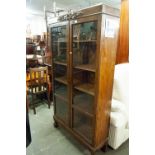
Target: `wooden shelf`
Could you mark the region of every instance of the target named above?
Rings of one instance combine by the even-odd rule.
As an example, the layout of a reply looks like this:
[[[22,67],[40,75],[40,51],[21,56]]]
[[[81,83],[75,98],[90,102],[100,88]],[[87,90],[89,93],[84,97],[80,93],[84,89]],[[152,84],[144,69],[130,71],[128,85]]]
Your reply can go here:
[[[67,79],[67,77],[65,76],[61,77],[56,77],[55,80],[59,82],[67,85],[68,84]],[[74,85],[75,84],[79,83],[79,80],[75,79],[73,81]]]
[[[56,114],[63,122],[67,123],[68,121],[68,106],[67,102],[63,100],[58,97],[55,98],[57,104],[56,105]]]
[[[68,101],[67,98],[59,94],[55,93],[54,95],[60,99],[67,102]]]
[[[66,48],[58,48],[61,50],[68,49]]]
[[[94,96],[84,93],[82,93],[74,95],[73,99],[73,103],[72,107],[76,109],[84,114],[88,116],[93,117],[93,108],[94,100]]]
[[[55,61],[52,63],[60,65],[67,66],[67,63],[58,61]]]
[[[98,40],[73,40],[73,42],[96,42]]]
[[[53,43],[67,43],[67,41],[53,41]]]
[[[80,69],[90,71],[95,72],[95,65],[93,64],[81,64],[83,65],[78,65],[73,68]]]
[[[61,85],[61,86],[57,88],[55,88],[55,92],[54,95],[61,99],[65,101],[68,101],[68,93],[67,86],[62,84]]]
[[[56,77],[55,80],[59,82],[67,85],[68,84],[67,79],[67,77],[65,76],[61,77]]]
[[[95,85],[88,83],[81,83],[83,84],[79,84],[73,88],[77,88],[76,89],[91,95],[94,96],[95,95],[94,91],[95,93],[94,86]]]
[[[87,141],[90,143],[91,143],[92,138],[93,134],[92,131],[92,127],[90,121],[92,121],[92,119],[88,118],[87,119],[82,115],[80,115],[77,111],[74,113],[74,117],[73,130],[79,134],[81,136]]]
[[[94,116],[92,114],[87,111],[85,110],[88,110],[84,108],[86,107],[82,107],[81,105],[81,107],[77,105],[72,105],[72,107],[81,113],[82,113],[87,116],[92,118]]]

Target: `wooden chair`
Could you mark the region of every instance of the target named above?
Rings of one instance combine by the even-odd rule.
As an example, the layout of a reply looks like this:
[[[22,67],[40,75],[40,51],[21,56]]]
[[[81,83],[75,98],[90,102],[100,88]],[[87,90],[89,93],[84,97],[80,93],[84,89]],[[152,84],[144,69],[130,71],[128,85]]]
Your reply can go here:
[[[49,93],[48,78],[48,68],[46,67],[40,67],[36,68],[30,68],[30,80],[28,88],[29,95],[30,93],[32,97],[31,107],[32,106],[34,113],[35,115],[36,113],[36,105],[34,97],[37,95],[45,93],[47,94],[48,104],[49,109],[50,107],[50,97]]]

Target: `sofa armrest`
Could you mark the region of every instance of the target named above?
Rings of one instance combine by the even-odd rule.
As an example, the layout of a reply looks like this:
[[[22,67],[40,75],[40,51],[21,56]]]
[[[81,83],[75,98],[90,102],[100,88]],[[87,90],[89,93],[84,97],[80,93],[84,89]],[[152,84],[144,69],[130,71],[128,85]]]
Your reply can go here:
[[[112,99],[112,104],[111,108],[110,121],[111,124],[116,127],[123,127],[124,125],[125,129],[128,125],[127,126],[128,122],[128,107],[127,109],[126,105],[119,101],[114,99]]]

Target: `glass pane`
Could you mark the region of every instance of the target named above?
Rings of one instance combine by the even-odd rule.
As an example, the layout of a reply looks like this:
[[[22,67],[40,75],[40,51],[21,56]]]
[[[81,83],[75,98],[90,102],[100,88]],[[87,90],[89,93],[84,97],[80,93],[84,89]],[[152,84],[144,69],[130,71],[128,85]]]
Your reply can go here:
[[[54,100],[56,111],[55,110],[55,115],[61,119],[64,123],[68,124],[68,103],[69,103],[68,99],[68,95],[67,76],[67,32],[66,25],[62,26],[60,26],[51,28],[51,33],[52,49],[53,66],[53,71],[54,95]]]
[[[88,117],[87,117],[81,113],[77,112],[79,111],[74,110],[74,118],[73,129],[77,132],[82,136],[90,143],[92,142],[92,133],[93,135],[92,128],[92,119]]]
[[[91,21],[93,22],[87,22],[73,25],[73,39],[74,41],[81,40],[96,40],[97,23],[96,21]]]
[[[73,102],[74,108],[77,108],[81,110],[82,111],[84,111],[84,113],[90,116],[93,116],[93,110],[94,96],[88,94],[77,90],[75,88],[73,93],[74,95]]]
[[[67,102],[64,102],[66,101],[59,99],[61,98],[55,97],[56,105],[56,116],[58,117],[67,124],[68,124],[68,106]]]
[[[83,70],[77,69],[73,69],[73,81],[76,81],[76,84],[75,82],[73,88],[74,88],[82,92],[84,92],[88,94],[93,96],[95,95],[94,93],[95,85],[94,87],[95,83],[94,85],[95,77],[95,73],[93,72],[91,72]]]
[[[80,24],[77,24],[73,25],[73,42],[72,46],[73,50],[73,64],[75,68],[92,71],[95,72],[96,56],[96,36],[97,32],[96,27],[97,29],[97,24],[94,20],[94,22],[88,22]]]
[[[97,24],[96,20],[91,22],[87,22],[78,24],[74,24],[72,27],[73,31],[72,41],[73,40],[72,46],[73,56],[73,106],[72,104],[73,110],[73,126],[74,130],[80,134],[82,136],[90,143],[92,142],[92,119],[94,115],[93,111],[95,94],[95,82],[96,60],[96,52],[97,44],[96,40],[97,36]]]
[[[62,98],[67,101],[68,96],[68,92],[67,87],[65,84],[60,83],[56,81],[54,83],[55,92],[54,90],[56,96],[58,96]]]
[[[54,80],[55,80],[64,84],[67,84],[67,70],[66,66],[56,64],[55,63],[53,67],[54,71]]]
[[[60,27],[56,27],[52,28],[52,46],[53,60],[55,61],[62,62],[66,63],[67,61],[67,52],[66,54],[67,48],[67,43],[66,26],[58,26]]]

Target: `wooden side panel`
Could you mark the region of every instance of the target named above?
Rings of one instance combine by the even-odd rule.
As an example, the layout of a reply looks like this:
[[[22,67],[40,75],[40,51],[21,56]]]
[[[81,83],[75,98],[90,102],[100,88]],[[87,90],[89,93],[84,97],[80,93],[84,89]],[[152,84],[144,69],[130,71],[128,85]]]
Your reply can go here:
[[[116,64],[124,63],[125,62],[129,62],[129,4],[128,0],[122,0],[121,7],[120,22],[120,28],[119,37],[118,46],[117,55]]]
[[[82,15],[80,17],[87,15],[89,15],[93,13],[94,14],[95,13],[102,12],[102,5],[96,5],[98,6],[88,7],[90,8],[85,8],[81,10],[78,10],[82,12]]]
[[[81,11],[82,15],[81,15],[77,18],[81,17],[79,18],[86,16],[88,16],[94,14],[100,14],[101,12],[104,13],[111,15],[113,15],[119,17],[120,14],[117,9],[111,7],[107,5],[97,5],[95,6],[94,6],[80,10],[78,11]]]
[[[105,37],[105,20],[108,19],[115,21],[119,24],[119,18],[107,15],[103,15],[102,18],[101,40],[100,43],[100,51],[98,59],[99,60],[98,69],[99,67],[98,76],[98,87],[97,91],[96,112],[95,137],[95,147],[101,147],[107,139],[109,130],[110,118],[111,103],[112,93],[113,84],[114,70],[116,57],[117,45],[118,32],[118,28],[116,25],[115,30],[115,34],[113,38],[107,37]]]
[[[120,15],[120,11],[119,13],[118,9],[110,7],[111,6],[106,5],[102,5],[102,12],[107,14],[119,17]]]

